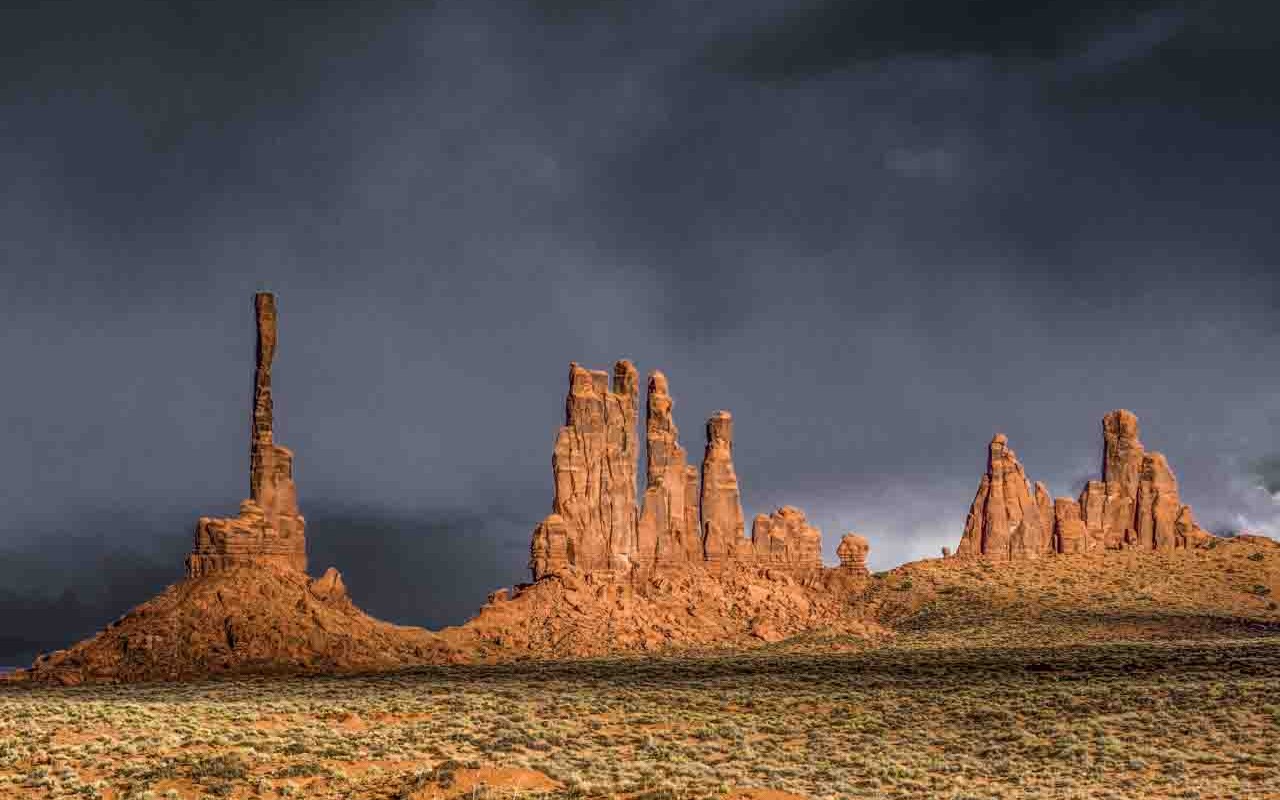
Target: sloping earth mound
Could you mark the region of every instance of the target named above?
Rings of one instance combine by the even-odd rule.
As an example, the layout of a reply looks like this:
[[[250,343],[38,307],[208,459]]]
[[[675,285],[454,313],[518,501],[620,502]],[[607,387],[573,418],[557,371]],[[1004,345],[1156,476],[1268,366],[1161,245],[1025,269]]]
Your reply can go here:
[[[1258,536],[1216,541],[1211,548],[1166,553],[1121,551],[1048,557],[1036,561],[996,563],[973,559],[938,559],[911,563],[876,577],[862,598],[871,617],[898,634],[897,644],[918,643],[941,646],[1009,646],[1131,640],[1163,640],[1280,633],[1280,544]]]
[[[449,661],[454,657],[434,634],[424,629],[394,625],[368,616],[351,602],[336,570],[314,580],[296,571],[249,566],[180,582],[127,613],[95,636],[68,649],[42,656],[27,670],[16,673],[11,679],[72,684],[88,681],[118,682],[192,679],[228,674],[267,673],[324,673],[384,670],[431,662]]]
[[[475,618],[464,625],[439,632],[455,650],[474,653],[477,659],[499,661],[520,658],[577,658],[686,649],[754,647],[816,629],[864,639],[887,634],[855,602],[866,581],[831,569],[803,576],[779,570],[728,567],[718,575],[695,565],[650,576],[616,577],[565,570],[517,590],[514,595],[497,592]]]

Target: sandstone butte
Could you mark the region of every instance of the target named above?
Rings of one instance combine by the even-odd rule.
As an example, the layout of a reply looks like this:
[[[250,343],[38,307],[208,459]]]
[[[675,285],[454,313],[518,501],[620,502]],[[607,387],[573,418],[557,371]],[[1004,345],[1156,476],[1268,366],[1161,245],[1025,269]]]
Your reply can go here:
[[[1098,552],[1105,550],[1167,551],[1205,547],[1216,538],[1196,524],[1191,508],[1180,501],[1176,478],[1162,453],[1146,451],[1138,436],[1138,418],[1126,409],[1107,413],[1102,422],[1103,448],[1101,480],[1089,480],[1078,498],[1061,497],[1051,500],[1043,483],[1031,485],[1006,436],[998,433],[989,445],[987,466],[970,509],[956,556],[1013,561],[1032,560],[1048,555]]]
[[[1097,619],[1094,597],[1127,595],[1116,589],[1138,573],[1156,600],[1190,620],[1258,614],[1259,598],[1228,580],[1242,562],[1259,573],[1254,579],[1280,590],[1280,546],[1262,537],[1240,536],[1223,548],[1194,522],[1163,456],[1143,450],[1133,414],[1118,410],[1104,420],[1103,480],[1090,482],[1079,499],[1051,498],[1043,484],[1031,485],[1003,435],[996,437],[956,555],[907,564],[873,579],[867,572],[868,539],[849,532],[838,544],[839,567],[823,567],[821,533],[792,505],[755,517],[747,538],[734,456],[733,416],[722,410],[708,419],[702,465],[692,466],[678,436],[668,380],[655,370],[646,381],[644,489],[637,496],[639,380],[633,364],[619,360],[611,373],[570,365],[564,424],[554,439],[552,512],[532,530],[529,564],[534,582],[493,592],[473,620],[436,632],[375,620],[356,607],[335,568],[314,579],[308,575],[305,529],[293,477],[293,453],[274,442],[271,373],[277,346],[277,309],[272,294],[256,295],[257,344],[250,432],[249,495],[234,518],[199,518],[184,579],[129,612],[92,638],[41,658],[8,680],[64,683],[191,679],[221,674],[372,671],[431,664],[596,656],[702,648],[741,648],[815,632],[873,642],[918,612],[963,621],[984,609],[1009,620],[1010,636],[1024,636],[1015,616],[1033,616],[1026,589],[1043,603],[1067,603],[1053,618]],[[1057,585],[1064,569],[1083,587],[1076,598],[1038,589]],[[980,560],[1010,561],[1000,582],[973,568]],[[990,636],[999,619],[975,619],[969,636]],[[1049,553],[1092,559],[1083,573],[1070,557],[1027,563]]]

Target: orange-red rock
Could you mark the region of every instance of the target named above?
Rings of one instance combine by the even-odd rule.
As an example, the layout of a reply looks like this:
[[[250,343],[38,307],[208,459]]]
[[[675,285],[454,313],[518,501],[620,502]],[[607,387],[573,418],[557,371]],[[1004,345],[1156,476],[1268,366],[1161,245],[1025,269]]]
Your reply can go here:
[[[1080,515],[1080,504],[1069,498],[1057,498],[1054,503],[1054,536],[1057,552],[1068,554],[1087,552],[1088,544],[1088,533]]]
[[[745,524],[738,482],[732,459],[733,435],[733,421],[730,412],[716,411],[706,423],[706,444],[702,466],[702,478],[700,508],[703,554],[707,561],[716,562],[741,554],[744,547]]]
[[[636,436],[638,383],[635,367],[628,361],[616,362],[611,382],[607,372],[587,370],[575,363],[570,366],[565,422],[557,436],[553,458],[555,489],[552,513],[537,527],[531,544],[530,565],[536,579],[569,565],[590,571],[630,569],[636,549],[635,479],[638,453]]]
[[[868,573],[866,561],[869,550],[869,544],[866,538],[854,533],[850,532],[843,536],[837,548],[837,555],[840,560],[840,565],[842,569],[861,574]],[[944,557],[948,556],[944,552]]]
[[[273,434],[273,401],[271,385],[271,370],[277,343],[277,313],[274,295],[266,292],[255,295],[255,311],[257,327],[256,363],[251,428],[250,467],[250,497],[242,502],[238,516],[233,518],[201,517],[196,526],[194,547],[187,559],[187,575],[193,577],[248,564],[273,565],[306,572],[305,521],[298,509],[296,491],[292,476],[293,453],[285,447],[275,444]]]
[[[665,375],[657,370],[649,375],[646,405],[646,483],[637,530],[637,562],[646,566],[693,562],[702,560],[702,550],[697,521],[697,473],[687,464],[687,453],[678,440],[678,430],[672,415],[673,404]]]
[[[981,481],[966,521],[964,533],[957,549],[958,556],[982,556],[998,560],[1027,560],[1037,558],[1050,537],[1046,535],[1040,517],[1040,511],[1033,497],[1023,466],[1019,463],[1004,434],[998,434],[989,445],[987,470]]]
[[[1000,434],[991,443],[987,474],[983,477],[956,554],[1019,561],[1052,552],[1078,553],[1114,549],[1170,550],[1202,546],[1213,537],[1196,524],[1191,509],[1180,501],[1176,479],[1163,454],[1146,451],[1139,438],[1137,417],[1127,410],[1116,410],[1104,416],[1103,427],[1102,481],[1088,481],[1077,500],[1061,498],[1050,504],[1048,490],[1042,483],[1035,483],[1034,496],[1028,494],[1025,472]]]
[[[1104,453],[1102,483],[1090,481],[1081,497],[1082,518],[1089,533],[1090,544],[1096,547],[1098,543],[1109,549],[1133,548],[1145,550],[1170,550],[1204,545],[1212,536],[1196,524],[1190,508],[1180,501],[1176,479],[1164,455],[1146,451],[1139,438],[1138,419],[1133,413],[1122,409],[1108,413],[1103,422]]]
[[[821,543],[821,532],[809,524],[805,515],[800,509],[792,506],[784,506],[767,515],[757,515],[753,521],[751,538],[752,554],[755,563],[762,565],[817,570],[822,568]]]

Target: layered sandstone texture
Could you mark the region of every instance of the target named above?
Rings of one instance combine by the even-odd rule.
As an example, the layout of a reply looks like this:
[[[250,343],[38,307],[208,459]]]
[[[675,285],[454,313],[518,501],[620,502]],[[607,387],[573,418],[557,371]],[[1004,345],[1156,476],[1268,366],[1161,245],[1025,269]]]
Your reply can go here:
[[[805,515],[800,509],[792,506],[784,506],[767,515],[757,515],[753,521],[751,537],[752,559],[756,564],[769,566],[778,565],[816,569],[822,569],[821,532],[809,524]]]
[[[557,433],[553,459],[554,493],[551,513],[536,526],[530,543],[530,567],[535,581],[569,568],[584,573],[650,573],[695,566],[717,569],[739,564],[794,570],[821,570],[821,535],[797,508],[786,506],[754,520],[750,539],[746,538],[740,487],[733,460],[734,431],[731,413],[719,410],[706,422],[706,442],[700,471],[688,463],[688,451],[680,444],[668,379],[656,370],[648,377],[645,402],[645,483],[637,504],[635,483],[637,470],[637,373],[630,361],[618,361],[611,374],[571,364],[564,426]]]
[[[840,560],[840,568],[857,574],[864,574],[868,573],[867,558],[869,551],[869,543],[866,538],[855,533],[850,532],[843,536],[837,550],[837,555]]]
[[[258,293],[255,297],[257,340],[250,441],[250,497],[242,502],[238,516],[231,518],[200,517],[196,525],[194,547],[186,562],[188,577],[195,577],[243,565],[272,565],[306,572],[305,521],[298,509],[296,490],[293,479],[293,455],[290,450],[275,443],[273,428],[272,366],[277,344],[277,311],[274,294]]]
[[[1003,434],[995,436],[989,448],[988,466],[970,510],[956,555],[980,556],[996,560],[1031,560],[1050,553],[1081,553],[1123,549],[1167,551],[1205,546],[1213,537],[1196,523],[1190,507],[1180,501],[1176,479],[1163,454],[1146,451],[1139,438],[1137,417],[1127,410],[1117,410],[1106,415],[1103,421],[1102,480],[1089,480],[1078,498],[1058,498],[1050,502],[1048,491],[1040,482],[1031,490],[1024,471]]]

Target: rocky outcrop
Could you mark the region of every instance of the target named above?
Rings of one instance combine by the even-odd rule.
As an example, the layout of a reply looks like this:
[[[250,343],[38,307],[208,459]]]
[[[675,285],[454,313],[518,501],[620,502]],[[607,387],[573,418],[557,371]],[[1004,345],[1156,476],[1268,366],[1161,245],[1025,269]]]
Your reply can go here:
[[[242,502],[238,516],[231,518],[201,517],[196,525],[194,547],[186,562],[188,577],[195,577],[243,565],[273,565],[306,572],[305,520],[299,512],[293,476],[293,453],[274,442],[271,373],[277,342],[277,315],[275,297],[269,293],[259,293],[254,297],[257,332],[256,364],[251,422],[250,459],[250,497]]]
[[[611,381],[608,373],[571,364],[564,425],[557,435],[553,458],[555,489],[552,513],[536,528],[531,547],[531,566],[535,579],[571,564],[590,571],[625,570],[631,566],[637,549],[635,492],[638,451],[636,438],[638,386],[637,369],[628,361],[616,362]]]
[[[255,299],[258,334],[250,449],[250,497],[241,503],[239,516],[227,519],[201,518],[196,528],[195,547],[186,560],[187,578],[133,609],[95,635],[65,650],[42,656],[16,679],[70,684],[88,681],[126,681],[204,678],[212,675],[290,672],[325,673],[387,669],[461,659],[428,630],[385,623],[367,615],[352,602],[340,573],[331,567],[313,581],[306,573],[305,523],[298,509],[292,474],[292,452],[274,443],[271,368],[276,346],[277,317],[274,296],[262,292]]]
[[[1035,501],[1023,467],[1017,459],[1004,434],[998,434],[989,445],[987,470],[981,481],[967,518],[963,535],[956,553],[961,556],[983,556],[998,560],[1027,560],[1037,558],[1051,541],[1051,534],[1046,534],[1040,516],[1040,508]]]
[[[777,566],[802,570],[818,570],[822,569],[821,534],[817,528],[810,526],[803,511],[793,506],[784,506],[767,515],[757,515],[753,521],[751,537],[752,555],[756,565]]]
[[[1088,532],[1081,518],[1080,505],[1069,498],[1056,498],[1053,508],[1055,550],[1060,553],[1068,554],[1086,552],[1088,547]]]
[[[1041,553],[1047,553],[1054,552],[1056,548],[1053,535],[1054,519],[1054,502],[1044,482],[1037,481],[1034,485],[1034,498],[1041,536],[1036,549]]]
[[[732,459],[733,435],[733,421],[730,413],[724,410],[715,412],[706,424],[706,444],[702,466],[700,509],[703,553],[707,561],[717,563],[741,554],[745,525],[738,482]]]
[[[1103,419],[1103,473],[1101,482],[1091,481],[1085,488],[1079,502],[1091,545],[1112,549],[1170,550],[1201,546],[1212,536],[1196,524],[1191,509],[1180,501],[1176,479],[1165,457],[1160,453],[1146,451],[1140,440],[1137,416],[1126,410],[1115,410]]]
[[[843,536],[837,548],[837,555],[840,560],[841,569],[862,575],[868,572],[866,561],[869,550],[869,544],[866,538],[851,532]]]
[[[1044,553],[1086,553],[1108,549],[1171,550],[1203,546],[1212,536],[1196,524],[1191,509],[1180,501],[1176,479],[1163,454],[1146,451],[1139,438],[1137,417],[1127,410],[1117,410],[1106,415],[1103,421],[1102,481],[1088,480],[1078,499],[1059,498],[1050,504],[1048,491],[1042,483],[1035,483],[1034,498],[1029,500],[1026,475],[1001,434],[990,445],[988,468],[969,513],[957,555],[986,557],[1002,560],[1026,560]]]
[[[636,451],[634,443],[635,368],[625,360],[616,364],[610,388],[607,374],[571,364],[565,424],[558,432],[554,460],[555,492],[552,512],[535,527],[530,541],[530,568],[535,582],[560,572],[631,574],[655,574],[692,565],[721,570],[729,565],[801,571],[822,569],[821,535],[798,508],[787,506],[754,519],[751,539],[746,538],[739,484],[733,462],[733,417],[726,411],[718,411],[706,422],[706,444],[701,471],[690,465],[674,420],[673,403],[667,377],[657,370],[649,375],[646,396],[645,439],[646,446],[645,483],[637,516],[634,489]]]
[[[666,565],[701,561],[702,550],[697,521],[697,473],[687,462],[687,453],[678,440],[678,429],[673,420],[673,404],[665,374],[655,370],[648,379],[646,410],[646,481],[637,533],[637,560],[643,566]]]

